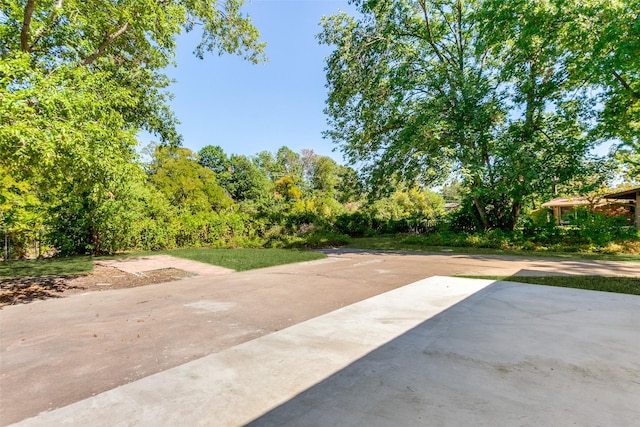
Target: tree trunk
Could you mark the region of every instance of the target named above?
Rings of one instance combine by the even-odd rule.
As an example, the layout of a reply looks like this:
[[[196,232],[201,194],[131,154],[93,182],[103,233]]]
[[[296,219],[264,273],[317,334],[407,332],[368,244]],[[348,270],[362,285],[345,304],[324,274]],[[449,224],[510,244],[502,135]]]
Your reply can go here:
[[[484,230],[489,230],[490,226],[486,213],[484,205],[478,197],[474,197],[473,202],[482,222]]]
[[[520,215],[521,211],[522,203],[519,201],[515,201],[517,202],[513,202],[510,214],[510,217],[508,225],[509,231],[514,231],[516,228],[518,219]]]
[[[21,50],[24,52],[31,52],[31,49],[29,45],[29,34],[31,23],[32,16],[34,11],[35,4],[35,0],[28,0],[25,9],[24,14],[23,25],[21,31],[20,39],[21,43]]]

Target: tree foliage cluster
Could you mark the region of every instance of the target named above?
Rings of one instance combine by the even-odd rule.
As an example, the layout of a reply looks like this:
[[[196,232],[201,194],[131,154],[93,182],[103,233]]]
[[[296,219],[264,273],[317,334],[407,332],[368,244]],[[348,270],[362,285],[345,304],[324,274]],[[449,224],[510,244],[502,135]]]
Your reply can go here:
[[[137,191],[128,181],[141,173],[136,164],[136,136],[141,129],[155,135],[166,145],[179,145],[180,138],[175,129],[176,119],[168,105],[170,95],[166,90],[170,82],[163,70],[173,62],[177,34],[198,29],[203,37],[194,52],[201,57],[205,52],[238,54],[253,62],[262,61],[264,46],[249,18],[242,11],[243,0],[130,0],[125,1],[97,0],[88,1],[68,0],[7,0],[0,3],[0,170],[1,174],[0,201],[3,225],[26,236],[50,223],[54,230],[65,228],[73,233],[56,233],[54,240],[61,247],[99,247],[99,229],[80,238],[77,234],[123,209],[123,195]]]
[[[439,216],[443,211],[444,200],[434,193],[415,189],[399,189],[387,198],[368,204],[360,191],[352,169],[338,164],[332,159],[307,150],[297,153],[284,146],[275,153],[264,151],[250,157],[236,154],[227,155],[220,146],[205,146],[197,154],[186,148],[152,144],[149,148],[149,162],[130,164],[130,172],[113,191],[88,193],[70,192],[65,202],[48,204],[44,201],[29,207],[26,202],[29,198],[38,201],[35,193],[24,187],[25,209],[19,211],[13,206],[7,212],[30,212],[34,206],[40,206],[40,221],[35,230],[45,230],[44,239],[60,253],[109,253],[132,249],[148,250],[192,246],[224,247],[247,246],[290,246],[300,244],[327,243],[326,236],[333,236],[331,241],[344,242],[345,236],[331,235],[336,229],[355,236],[356,230],[339,228],[356,215],[365,218],[361,235],[376,229],[383,231],[408,231],[412,224]],[[39,237],[23,233],[29,226],[28,219],[16,217],[7,222],[17,255],[23,255],[29,248],[27,243]]]
[[[486,0],[354,0],[360,16],[338,15],[324,18],[320,42],[336,47],[327,61],[329,137],[338,143],[356,170],[308,150],[297,153],[286,147],[249,156],[225,153],[220,146],[206,146],[197,153],[183,147],[171,109],[165,68],[172,64],[177,34],[198,29],[203,36],[194,54],[237,54],[254,63],[265,59],[259,34],[242,10],[243,0],[91,0],[6,0],[0,3],[0,218],[3,234],[9,235],[16,257],[33,251],[33,241],[63,253],[96,253],[189,246],[276,246],[296,244],[302,234],[308,243],[342,239],[335,231],[353,235],[431,230],[444,213],[444,199],[424,188],[454,176],[461,181],[444,187],[444,193],[461,201],[464,208],[449,224],[454,226],[512,230],[526,208],[556,192],[596,188],[608,177],[609,165],[589,155],[592,146],[606,139],[616,140],[616,154],[630,176],[637,178],[640,124],[640,36],[638,0],[624,2],[547,0],[542,2]],[[148,149],[148,161],[140,161],[137,136],[141,130],[153,134],[160,142]]]
[[[574,193],[602,184],[608,177],[603,161],[589,154],[598,143],[612,139],[629,176],[638,179],[637,158],[639,152],[640,88],[640,3],[636,0],[622,2],[603,0],[576,1],[476,0],[354,0],[359,14],[354,17],[344,13],[323,18],[319,42],[335,47],[326,64],[329,93],[326,110],[330,127],[326,135],[338,144],[352,165],[361,165],[360,171],[373,189],[389,189],[389,176],[430,184],[447,181],[452,175],[460,178],[473,214],[485,229],[515,230],[522,211],[537,198],[555,195],[559,187],[571,185]],[[599,177],[591,183],[585,177]]]
[[[254,63],[264,60],[263,45],[249,18],[242,11],[243,0],[96,1],[54,0],[47,2],[31,0],[7,0],[0,5],[0,209],[3,235],[9,235],[14,256],[43,251],[30,245],[37,241],[63,254],[113,252],[131,248],[150,249],[197,245],[235,245],[284,244],[279,236],[308,231],[331,224],[337,216],[362,203],[359,181],[353,170],[338,165],[331,159],[307,150],[299,154],[283,146],[277,153],[262,152],[251,157],[225,154],[220,147],[208,146],[196,154],[181,146],[182,141],[175,129],[177,120],[169,106],[168,79],[163,70],[173,62],[177,34],[186,31],[200,30],[202,38],[194,53],[237,54]],[[150,148],[148,163],[140,163],[137,135],[142,130],[156,136],[160,144]]]

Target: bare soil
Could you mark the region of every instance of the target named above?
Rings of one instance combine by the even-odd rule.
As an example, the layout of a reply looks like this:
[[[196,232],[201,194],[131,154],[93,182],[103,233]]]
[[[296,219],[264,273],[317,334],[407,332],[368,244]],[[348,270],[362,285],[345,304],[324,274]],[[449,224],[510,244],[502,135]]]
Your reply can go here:
[[[185,271],[173,268],[167,268],[134,274],[125,272],[112,267],[96,265],[93,271],[87,274],[60,276],[9,278],[0,279],[0,308],[7,305],[24,304],[39,300],[43,300],[51,298],[60,298],[79,293],[98,292],[116,289],[129,288],[173,281],[195,275]]]

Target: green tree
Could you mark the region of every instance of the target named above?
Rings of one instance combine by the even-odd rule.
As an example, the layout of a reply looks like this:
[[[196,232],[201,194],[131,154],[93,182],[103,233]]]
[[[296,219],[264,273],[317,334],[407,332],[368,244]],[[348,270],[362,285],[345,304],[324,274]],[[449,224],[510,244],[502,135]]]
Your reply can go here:
[[[363,183],[358,174],[354,169],[348,166],[338,165],[338,183],[336,187],[336,198],[340,203],[345,204],[349,203],[356,204],[360,202],[366,195]]]
[[[541,2],[532,7],[529,2],[438,0],[398,0],[386,2],[355,1],[361,15],[356,19],[343,13],[323,19],[320,41],[336,47],[327,61],[329,137],[339,144],[349,163],[363,165],[361,169],[372,187],[390,190],[395,180],[434,184],[455,173],[461,177],[483,228],[513,229],[524,205],[537,193],[550,191],[554,184],[567,181],[583,172],[588,151],[593,142],[588,133],[588,104],[574,81],[568,79],[568,52],[563,40],[571,17],[570,8],[560,8],[561,2]]]
[[[567,28],[566,42],[571,53],[572,75],[578,82],[586,80],[599,91],[598,100],[604,106],[599,111],[597,131],[599,135],[617,141],[616,154],[626,168],[627,178],[638,179],[640,175],[640,2],[636,0],[616,1],[598,0],[572,2],[574,9],[573,15],[580,18],[571,20]]]
[[[326,134],[340,146],[350,164],[360,163],[370,186],[389,189],[394,175],[403,180],[429,182],[446,177],[454,166],[461,168],[473,186],[481,189],[493,142],[492,131],[504,115],[500,94],[494,90],[495,85],[485,60],[487,49],[476,39],[477,30],[470,17],[478,3],[409,1],[371,2],[357,1],[360,19],[352,18],[344,13],[323,19],[324,30],[320,35],[320,42],[336,46],[327,63],[327,76],[329,91],[327,106],[330,129]]]
[[[265,150],[256,154],[253,158],[254,163],[259,169],[265,173],[272,182],[275,182],[283,176],[283,172],[276,161],[274,154],[270,152]]]
[[[594,100],[583,88],[589,82],[572,71],[570,40],[566,33],[576,18],[576,5],[571,2],[542,2],[533,7],[526,1],[503,2],[488,0],[483,3],[477,19],[481,23],[479,35],[491,49],[491,53],[497,60],[496,64],[500,83],[505,89],[510,109],[501,131],[497,136],[497,149],[501,153],[492,167],[492,182],[495,193],[507,201],[508,227],[513,228],[525,203],[530,202],[535,195],[550,195],[558,185],[590,174],[589,165],[594,160],[588,155],[596,140],[589,135],[589,124],[595,118],[592,113]]]
[[[276,152],[276,160],[278,171],[283,175],[290,175],[294,177],[297,182],[303,179],[304,175],[304,167],[301,155],[291,150],[290,148],[283,146]]]
[[[272,194],[272,185],[267,176],[263,171],[259,169],[249,157],[241,155],[231,155],[230,162],[231,177],[227,189],[234,200],[239,202],[249,200],[257,201],[261,199],[269,198]]]
[[[211,170],[199,164],[195,155],[189,150],[184,148],[160,146],[156,149],[151,163],[149,167],[149,180],[167,199],[170,204],[190,212],[208,212],[227,208],[231,206],[233,202],[226,194],[222,187],[217,184],[215,173]]]
[[[59,201],[69,196],[65,191],[76,191],[74,207],[89,208],[79,201],[89,195],[112,194],[135,160],[136,135],[141,129],[157,135],[163,143],[178,145],[181,140],[175,129],[176,120],[168,105],[170,95],[166,90],[170,81],[162,71],[173,62],[176,36],[182,31],[202,30],[202,39],[195,52],[201,57],[205,52],[238,54],[255,63],[263,58],[263,45],[258,40],[258,32],[241,10],[242,0],[186,0],[168,1],[134,0],[125,2],[62,0],[47,2],[31,0],[6,0],[0,4],[0,166],[19,181],[37,182],[36,193],[59,211]]]
[[[339,168],[337,163],[329,157],[318,155],[311,149],[302,149],[300,158],[302,163],[303,173],[303,179],[305,188],[310,191],[326,193],[329,197],[333,197],[337,185],[339,181]]]
[[[290,175],[286,175],[281,178],[275,182],[275,189],[277,193],[287,201],[293,201],[301,199],[302,193],[298,186],[296,184],[296,180],[295,176]]]
[[[207,145],[198,152],[200,166],[201,165],[208,168],[215,172],[218,177],[225,173],[230,173],[230,162],[228,157],[222,148],[218,146]]]
[[[160,2],[141,0],[115,4],[108,1],[87,2],[70,0],[47,2],[26,1],[4,1],[0,13],[0,61],[0,124],[0,152],[2,158],[14,165],[27,166],[31,170],[38,166],[59,165],[64,169],[82,157],[87,146],[93,151],[126,156],[135,142],[135,133],[141,128],[158,135],[164,141],[176,144],[180,140],[174,129],[175,119],[167,104],[168,94],[164,91],[169,81],[161,71],[173,61],[176,35],[183,30],[189,31],[196,27],[202,29],[202,40],[195,52],[201,56],[205,51],[238,53],[253,61],[261,60],[263,46],[257,40],[258,34],[248,18],[240,13],[241,0],[230,0],[220,4],[214,1],[174,1]],[[74,156],[64,165],[61,159]]]
[[[6,243],[11,245],[11,255],[16,258],[28,255],[30,243],[36,241],[44,226],[45,213],[41,203],[29,182],[17,180],[12,176],[0,165],[0,245],[4,246],[6,237]],[[9,248],[7,247],[2,256],[9,257]]]
[[[445,213],[444,206],[444,199],[438,194],[428,190],[423,190],[415,188],[397,190],[389,196],[380,199],[374,202],[369,209],[370,209],[374,217],[385,220],[399,220],[411,218],[430,219],[436,219],[440,217]]]

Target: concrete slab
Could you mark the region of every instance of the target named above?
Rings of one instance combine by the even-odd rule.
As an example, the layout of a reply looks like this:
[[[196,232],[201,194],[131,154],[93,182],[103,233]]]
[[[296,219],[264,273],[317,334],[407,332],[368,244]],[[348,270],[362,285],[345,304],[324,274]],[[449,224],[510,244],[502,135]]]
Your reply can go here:
[[[382,293],[434,275],[475,274],[509,275],[530,272],[640,276],[640,263],[624,263],[474,255],[374,252],[344,250],[330,252],[326,259],[216,276],[199,276],[169,283],[134,288],[79,294],[64,298],[6,307],[0,310],[0,425],[4,426],[47,411],[62,407],[145,377],[224,350]]]
[[[226,268],[166,255],[151,255],[142,257],[128,258],[122,258],[107,260],[96,261],[96,264],[108,267],[112,267],[131,274],[142,274],[149,271],[168,268],[173,268],[178,269],[196,274],[200,276],[215,276],[233,273],[234,270]]]
[[[501,282],[433,277],[374,297],[271,334],[114,389],[83,401],[22,421],[19,426],[70,425],[204,425],[227,426],[248,424],[257,426],[466,425],[633,425],[640,417],[640,313],[640,297]]]

